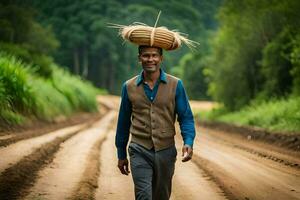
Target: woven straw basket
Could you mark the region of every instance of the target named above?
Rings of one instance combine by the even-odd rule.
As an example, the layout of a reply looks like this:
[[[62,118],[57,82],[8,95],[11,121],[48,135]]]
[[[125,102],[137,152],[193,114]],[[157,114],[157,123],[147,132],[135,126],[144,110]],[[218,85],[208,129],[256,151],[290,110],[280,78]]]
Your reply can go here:
[[[157,28],[146,26],[138,25],[136,26],[132,26],[124,27],[121,34],[123,38],[128,40],[136,44],[140,45],[144,45],[158,47],[162,48],[166,50],[173,50],[179,48],[181,45],[180,35],[177,33],[169,30],[163,27],[157,27]]]
[[[127,40],[138,45],[143,45],[164,48],[162,49],[169,50],[174,50],[180,47],[181,47],[182,43],[186,44],[190,49],[192,49],[196,47],[199,43],[188,39],[179,32],[178,32],[174,30],[169,30],[165,27],[154,27],[148,26],[144,24],[139,23],[137,26],[135,22],[133,25],[125,26],[124,25],[112,24],[110,27],[119,29],[119,35],[125,40]]]
[[[136,22],[129,26],[114,24],[110,24],[109,28],[110,27],[119,29],[119,33],[125,41],[127,40],[138,45],[143,45],[164,48],[162,49],[169,50],[174,50],[180,47],[184,43],[191,49],[196,47],[199,43],[188,39],[181,33],[175,30],[169,30],[165,27],[156,27],[161,11],[160,11],[156,20],[154,27],[152,27],[142,23]]]

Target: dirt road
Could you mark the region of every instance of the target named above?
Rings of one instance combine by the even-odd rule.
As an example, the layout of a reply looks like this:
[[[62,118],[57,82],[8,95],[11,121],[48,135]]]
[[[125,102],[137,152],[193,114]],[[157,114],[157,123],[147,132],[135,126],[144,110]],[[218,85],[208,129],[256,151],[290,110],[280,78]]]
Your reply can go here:
[[[92,199],[125,200],[134,199],[133,186],[131,176],[125,176],[120,174],[117,168],[116,150],[114,146],[114,139],[119,101],[119,97],[109,96],[105,97],[99,97],[98,101],[110,110],[98,121],[88,124],[77,125],[34,137],[18,141],[5,147],[0,147],[0,199]],[[194,156],[192,162],[181,163],[181,153],[182,139],[179,130],[176,137],[178,155],[173,183],[172,200],[204,200],[239,199],[248,200],[257,199],[286,200],[300,199],[300,153],[290,151],[237,136],[197,126],[197,135],[194,147]],[[192,107],[196,108],[211,107],[207,101],[202,105],[198,102],[192,102]],[[15,135],[5,136],[0,139],[5,139]]]

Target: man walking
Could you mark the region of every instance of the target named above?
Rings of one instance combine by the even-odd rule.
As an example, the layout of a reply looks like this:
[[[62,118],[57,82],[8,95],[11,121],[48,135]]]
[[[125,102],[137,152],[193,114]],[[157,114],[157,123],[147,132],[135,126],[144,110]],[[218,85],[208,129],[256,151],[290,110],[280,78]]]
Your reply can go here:
[[[194,120],[187,96],[181,80],[164,72],[160,65],[163,59],[163,49],[158,45],[140,45],[138,58],[142,66],[142,72],[138,75],[127,81],[123,84],[120,109],[119,114],[116,135],[116,144],[118,155],[118,168],[122,174],[126,175],[130,174],[127,156],[127,145],[131,134],[131,140],[128,147],[128,151],[130,159],[130,164],[135,191],[135,198],[138,200],[168,200],[171,195],[172,179],[174,172],[177,153],[174,140],[176,115],[179,123],[184,144],[182,148],[182,161],[185,162],[192,159],[193,151],[193,143],[195,136]]]

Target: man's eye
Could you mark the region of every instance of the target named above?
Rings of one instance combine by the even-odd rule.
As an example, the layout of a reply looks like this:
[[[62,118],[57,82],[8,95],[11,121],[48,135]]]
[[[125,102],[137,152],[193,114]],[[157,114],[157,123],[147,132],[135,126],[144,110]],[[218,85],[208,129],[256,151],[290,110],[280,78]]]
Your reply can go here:
[[[159,55],[158,54],[148,55],[150,54],[146,54],[141,56],[144,58],[151,58],[149,57],[155,58],[159,58]]]

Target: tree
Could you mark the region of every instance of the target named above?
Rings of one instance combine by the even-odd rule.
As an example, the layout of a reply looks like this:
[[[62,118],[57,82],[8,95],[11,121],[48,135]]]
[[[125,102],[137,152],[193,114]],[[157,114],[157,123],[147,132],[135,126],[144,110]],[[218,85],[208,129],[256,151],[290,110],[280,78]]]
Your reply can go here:
[[[280,1],[273,0],[273,1],[244,0],[244,1],[231,0],[225,2],[219,11],[218,16],[220,27],[213,44],[213,51],[210,64],[211,74],[210,93],[217,100],[222,102],[231,110],[238,109],[246,105],[253,99],[258,97],[266,99],[271,96],[279,97],[290,93],[292,85],[292,77],[290,74],[294,67],[291,62],[289,57],[292,51],[291,42],[297,33],[299,33],[299,21],[300,17],[298,13],[299,4],[296,0]]]
[[[44,27],[40,24],[34,19],[35,11],[30,7],[23,3],[19,3],[19,1],[8,1],[0,4],[0,27],[1,25],[0,34],[0,50],[7,52],[16,56],[20,58],[24,61],[33,65],[34,66],[39,66],[36,71],[40,74],[47,77],[51,75],[51,71],[52,57],[49,55],[59,46],[59,42],[56,39],[54,35],[50,26]]]

